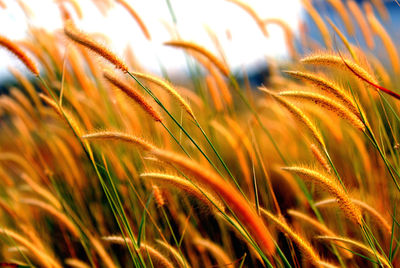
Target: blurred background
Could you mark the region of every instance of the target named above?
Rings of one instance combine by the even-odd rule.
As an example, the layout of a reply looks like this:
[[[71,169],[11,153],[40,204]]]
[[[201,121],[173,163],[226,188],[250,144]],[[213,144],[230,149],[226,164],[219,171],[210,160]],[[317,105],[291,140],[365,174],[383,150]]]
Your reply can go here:
[[[65,1],[65,6],[70,12],[80,28],[88,32],[100,34],[108,39],[103,41],[122,57],[128,46],[134,47],[135,58],[149,71],[161,75],[163,68],[172,76],[185,76],[188,68],[183,51],[164,46],[163,42],[171,40],[171,31],[175,24],[182,39],[193,41],[216,53],[216,48],[212,39],[217,37],[232,70],[239,72],[245,68],[254,84],[260,84],[268,74],[268,62],[272,59],[283,62],[288,59],[288,54],[284,32],[280,26],[272,24],[267,26],[270,37],[265,38],[253,18],[241,8],[231,2],[223,0],[162,0],[128,1],[140,15],[150,32],[151,40],[147,40],[136,23],[124,7],[111,1],[71,0]],[[1,0],[4,6],[0,11],[0,33],[10,39],[19,40],[27,38],[30,26],[41,27],[48,31],[61,31],[62,21],[56,0],[29,1],[15,0]],[[288,25],[294,34],[296,50],[305,54],[308,51],[301,51],[300,31],[305,31],[317,44],[323,42],[320,33],[307,11],[303,9],[301,0],[246,0],[245,2],[255,10],[262,19],[279,19]],[[388,19],[381,21],[396,44],[400,42],[400,33],[397,29],[400,22],[400,8],[396,2],[380,0],[385,4]],[[314,6],[322,18],[329,18],[346,34],[344,22],[331,4],[336,1],[322,0],[313,0]],[[19,66],[21,71],[25,71],[19,62],[9,53],[0,49],[0,76],[4,80],[9,74],[7,66]],[[363,48],[366,46],[359,30],[357,28],[354,36],[347,36],[349,41]],[[379,40],[375,38],[376,44],[372,50],[380,47]],[[335,39],[333,30],[329,28],[331,36]],[[80,9],[78,10],[74,3],[79,3]]]

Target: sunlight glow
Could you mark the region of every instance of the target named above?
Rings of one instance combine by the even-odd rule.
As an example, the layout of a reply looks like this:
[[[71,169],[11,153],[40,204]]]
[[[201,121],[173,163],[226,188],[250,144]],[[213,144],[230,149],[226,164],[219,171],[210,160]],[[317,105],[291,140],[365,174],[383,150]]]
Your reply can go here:
[[[215,46],[206,30],[207,26],[212,26],[214,32],[217,36],[233,69],[251,65],[267,57],[284,58],[287,54],[282,29],[273,25],[267,27],[270,37],[266,39],[252,18],[244,11],[234,4],[223,0],[172,0],[171,3],[177,18],[177,27],[182,39],[193,41],[208,48],[212,51],[216,52]],[[171,72],[184,70],[185,66],[185,59],[181,50],[163,46],[163,42],[170,40],[171,36],[167,29],[166,24],[173,26],[172,18],[168,8],[167,1],[159,0],[133,1],[131,4],[140,15],[148,27],[152,37],[151,41],[146,40],[135,22],[122,6],[115,4],[104,17],[91,1],[83,0],[78,2],[84,11],[82,20],[75,18],[79,27],[88,32],[97,32],[109,37],[110,45],[113,51],[123,56],[123,52],[129,44],[134,44],[134,52],[139,61],[147,68],[155,72],[160,72],[153,67],[161,64]],[[14,0],[5,1],[8,7],[6,10],[0,10],[0,33],[12,39],[21,39],[25,37],[29,26],[42,27],[49,31],[60,31],[62,24],[57,6],[52,0],[26,1],[33,14],[27,25],[24,13]],[[263,18],[279,18],[287,22],[296,33],[300,18],[301,6],[298,0],[271,1],[261,0],[249,0],[248,2],[258,13]],[[1,59],[0,68],[2,72],[7,66],[15,63],[11,56],[1,49],[0,54]],[[75,15],[71,7],[70,12]]]

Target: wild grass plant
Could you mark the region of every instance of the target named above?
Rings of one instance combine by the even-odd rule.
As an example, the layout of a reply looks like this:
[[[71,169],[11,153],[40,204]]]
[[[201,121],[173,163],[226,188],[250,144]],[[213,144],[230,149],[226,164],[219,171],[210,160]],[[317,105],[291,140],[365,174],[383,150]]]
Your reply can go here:
[[[0,266],[13,267],[400,267],[399,245],[400,156],[399,132],[400,128],[399,59],[396,45],[384,27],[391,22],[382,0],[376,0],[362,4],[354,1],[327,0],[345,27],[340,27],[317,11],[314,1],[302,0],[305,10],[315,23],[323,42],[319,43],[302,31],[298,37],[285,22],[277,18],[264,19],[247,2],[236,0],[227,1],[255,20],[256,30],[266,38],[271,38],[267,30],[271,24],[280,26],[285,36],[289,58],[283,61],[268,59],[270,74],[262,85],[253,86],[249,83],[246,70],[238,72],[232,70],[216,35],[208,28],[217,53],[182,37],[175,25],[170,24],[171,40],[163,44],[185,52],[191,83],[170,80],[167,68],[162,77],[146,70],[134,57],[135,47],[123,57],[112,52],[105,40],[79,27],[79,18],[85,15],[77,0],[57,1],[64,23],[63,31],[52,33],[32,27],[29,40],[14,41],[0,35],[0,46],[16,56],[26,68],[25,73],[10,66],[10,72],[17,82],[0,95]],[[124,6],[149,42],[154,34],[128,0],[93,1],[103,13],[117,5]],[[355,33],[363,34],[357,44],[353,41]],[[167,1],[174,20],[173,1]],[[1,1],[2,12],[7,12],[7,6]]]

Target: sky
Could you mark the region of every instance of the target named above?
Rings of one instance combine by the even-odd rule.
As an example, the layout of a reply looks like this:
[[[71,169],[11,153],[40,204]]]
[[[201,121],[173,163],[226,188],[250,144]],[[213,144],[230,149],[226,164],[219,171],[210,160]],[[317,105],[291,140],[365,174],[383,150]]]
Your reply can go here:
[[[250,67],[267,56],[284,59],[287,54],[282,30],[277,26],[272,25],[268,26],[269,38],[265,38],[253,19],[244,11],[236,5],[224,0],[170,0],[177,19],[177,26],[182,39],[196,42],[210,50],[216,52],[212,42],[207,32],[207,27],[211,28],[218,37],[226,54],[231,68]],[[111,50],[122,56],[127,45],[131,46],[138,59],[148,70],[156,73],[160,73],[160,63],[170,71],[182,71],[185,67],[185,58],[181,50],[164,46],[164,42],[172,39],[164,23],[173,24],[166,0],[127,0],[139,14],[149,30],[152,37],[151,41],[146,40],[135,21],[121,5],[114,4],[104,17],[93,4],[91,0],[76,0],[81,5],[83,16],[82,20],[76,19],[77,26],[86,32],[101,33],[109,38]],[[62,23],[59,11],[53,0],[24,0],[34,15],[28,20],[15,0],[2,0],[7,4],[7,9],[0,9],[0,34],[12,39],[18,40],[26,38],[30,26],[42,27],[50,31],[61,31]],[[255,9],[261,18],[279,18],[287,22],[295,32],[298,28],[302,10],[299,0],[246,0]],[[22,69],[20,65],[11,54],[0,48],[0,75],[7,72],[7,66],[12,65]],[[67,5],[68,9],[74,14],[72,7]]]

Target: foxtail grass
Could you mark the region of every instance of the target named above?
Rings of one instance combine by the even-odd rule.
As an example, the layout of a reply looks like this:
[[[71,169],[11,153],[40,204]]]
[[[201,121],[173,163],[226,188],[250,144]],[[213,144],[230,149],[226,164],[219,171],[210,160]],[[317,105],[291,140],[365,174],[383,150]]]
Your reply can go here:
[[[172,263],[160,252],[153,247],[144,243],[142,243],[140,249],[144,255],[148,254],[156,266],[157,265],[161,265],[161,267],[169,268],[173,268],[174,267]],[[123,237],[119,236],[105,236],[101,238],[105,241],[116,244],[125,245],[125,240]],[[130,243],[132,241],[128,240],[129,244]]]
[[[297,107],[279,95],[279,94],[267,89],[264,87],[260,87],[259,89],[264,92],[268,93],[270,95],[275,99],[292,114],[303,124],[304,124],[306,128],[308,128],[312,135],[319,144],[324,148],[326,147],[325,143],[320,132],[317,128],[305,114]]]
[[[355,223],[362,225],[362,215],[359,207],[354,204],[351,200],[347,193],[331,178],[315,170],[303,167],[285,167],[282,169],[294,173],[311,182],[313,182],[319,185],[326,191],[333,195],[337,200],[341,208],[346,215],[351,220]]]
[[[127,72],[128,68],[124,62],[107,48],[103,45],[96,41],[91,37],[87,34],[79,30],[72,21],[66,21],[64,28],[64,32],[70,39],[79,44],[87,48],[107,60],[111,63],[117,68],[123,70],[121,71]]]
[[[209,59],[224,75],[229,76],[229,70],[225,63],[224,63],[220,60],[213,54],[209,51],[203,47],[195,43],[191,42],[178,40],[173,40],[175,41],[169,41],[164,43],[165,45],[175,47],[180,47],[186,49],[192,50],[199,53]]]
[[[300,91],[283,91],[279,93],[279,97],[280,96],[310,101],[336,114],[347,121],[352,125],[361,131],[365,131],[365,126],[363,122],[357,117],[357,115],[352,112],[347,108],[341,104],[320,94],[316,93]]]
[[[354,199],[352,199],[352,202],[357,205],[364,211],[369,213],[375,220],[377,222],[381,225],[382,229],[384,229],[387,233],[389,236],[392,232],[392,228],[385,218],[374,208],[366,203],[360,200]],[[318,207],[331,204],[331,203],[335,203],[338,201],[335,199],[327,199],[316,202],[315,205]]]
[[[372,257],[376,257],[378,259],[378,263],[382,265],[385,267],[391,268],[392,266],[387,260],[387,259],[367,246],[357,241],[355,241],[351,239],[339,237],[323,236],[319,236],[318,239],[323,240],[329,241],[340,242],[348,244],[353,247],[357,248],[366,252],[372,256]]]
[[[145,36],[148,40],[151,40],[151,37],[148,29],[143,21],[139,15],[133,7],[125,0],[117,0],[116,2],[122,5],[129,13],[132,16],[139,26],[141,30]]]
[[[39,74],[39,70],[34,61],[14,42],[5,37],[0,35],[0,46],[3,47],[15,55],[26,67],[28,69],[36,76],[40,75]]]

